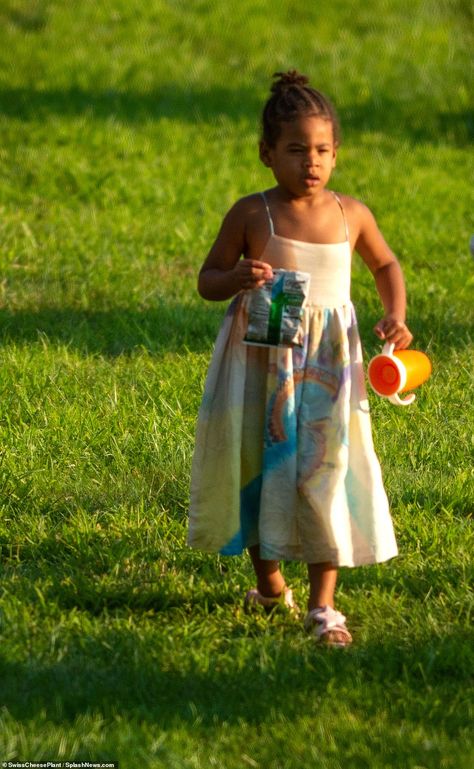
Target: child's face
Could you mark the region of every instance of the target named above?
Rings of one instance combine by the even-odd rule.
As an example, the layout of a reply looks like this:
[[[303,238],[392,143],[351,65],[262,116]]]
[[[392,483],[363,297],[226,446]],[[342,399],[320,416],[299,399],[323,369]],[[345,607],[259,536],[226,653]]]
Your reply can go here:
[[[290,122],[282,122],[281,133],[274,147],[268,147],[263,141],[260,146],[260,156],[263,163],[272,170],[279,187],[292,197],[304,197],[316,195],[322,191],[327,183],[336,164],[336,148],[334,144],[333,131],[331,122],[320,117],[312,116],[304,116]]]

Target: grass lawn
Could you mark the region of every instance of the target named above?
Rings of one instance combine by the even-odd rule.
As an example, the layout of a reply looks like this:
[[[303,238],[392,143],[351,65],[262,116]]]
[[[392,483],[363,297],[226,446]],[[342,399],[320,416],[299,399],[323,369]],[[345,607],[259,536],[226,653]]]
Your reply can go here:
[[[472,173],[472,6],[467,0],[369,0],[358,7],[346,0],[242,0],[233,8],[224,0],[133,0],[99,3],[89,0],[1,0],[0,5],[0,506],[0,761],[119,761],[122,769],[246,769],[468,769],[473,766],[473,513],[474,472],[473,347],[474,265],[468,242],[474,231]],[[195,294],[196,274],[226,210],[240,196],[272,185],[270,174],[257,160],[258,119],[274,71],[297,66],[336,101],[344,135],[332,188],[364,200],[374,211],[383,232],[403,264],[409,292],[409,321],[418,348],[428,352],[435,371],[411,408],[399,409],[371,395],[374,431],[401,551],[392,563],[340,572],[339,605],[349,618],[355,642],[348,652],[322,651],[288,618],[247,617],[242,610],[242,595],[253,583],[249,560],[207,556],[185,547],[189,471],[195,422],[211,348],[226,305],[206,303]],[[355,256],[352,289],[367,359],[380,348],[371,330],[381,312],[370,274]],[[302,604],[308,590],[302,564],[283,567]]]

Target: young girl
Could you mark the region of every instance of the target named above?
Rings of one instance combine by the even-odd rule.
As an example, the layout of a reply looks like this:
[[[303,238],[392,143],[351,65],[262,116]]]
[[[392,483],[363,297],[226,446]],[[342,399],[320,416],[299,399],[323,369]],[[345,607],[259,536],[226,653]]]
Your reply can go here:
[[[225,216],[221,229],[201,269],[198,286],[202,298],[217,301],[233,298],[216,342],[200,411],[192,470],[189,545],[208,551],[235,556],[248,548],[256,576],[256,587],[245,595],[245,607],[284,605],[293,611],[297,608],[279,567],[281,558],[307,562],[310,591],[305,625],[322,642],[343,647],[352,641],[344,616],[333,607],[338,567],[384,562],[397,554],[397,548],[377,456],[374,452],[357,325],[350,297],[351,254],[355,248],[372,272],[385,313],[374,329],[378,337],[402,349],[413,339],[405,323],[405,291],[401,269],[368,208],[357,200],[326,189],[336,162],[339,139],[338,119],[327,97],[309,86],[307,77],[294,71],[278,73],[263,112],[259,159],[272,171],[277,186],[239,200]],[[311,276],[301,324],[302,346],[250,346],[243,341],[247,330],[249,302],[253,291],[263,286],[277,268],[301,271]]]

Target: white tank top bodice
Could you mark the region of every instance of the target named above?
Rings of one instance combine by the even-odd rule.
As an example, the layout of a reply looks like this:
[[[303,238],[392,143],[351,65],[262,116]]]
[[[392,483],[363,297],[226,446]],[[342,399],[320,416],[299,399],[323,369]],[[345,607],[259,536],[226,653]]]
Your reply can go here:
[[[344,220],[346,240],[338,243],[312,243],[286,238],[275,234],[273,222],[265,195],[262,193],[268,216],[270,231],[270,235],[260,259],[276,269],[296,270],[308,273],[310,277],[309,293],[306,304],[331,307],[350,304],[351,262],[351,249],[346,218],[340,199],[332,192],[340,207]]]

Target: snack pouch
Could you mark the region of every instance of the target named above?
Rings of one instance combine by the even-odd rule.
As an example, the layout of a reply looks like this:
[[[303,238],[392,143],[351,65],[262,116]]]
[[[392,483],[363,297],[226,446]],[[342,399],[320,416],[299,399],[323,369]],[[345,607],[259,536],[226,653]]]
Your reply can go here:
[[[243,341],[248,344],[267,346],[303,346],[303,332],[301,324],[304,303],[308,295],[310,279],[309,273],[279,269],[275,269],[272,277],[261,288],[250,291],[247,308],[248,312],[248,325],[246,334]]]

